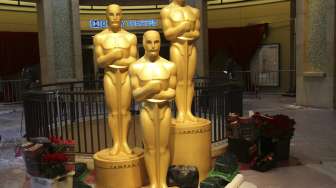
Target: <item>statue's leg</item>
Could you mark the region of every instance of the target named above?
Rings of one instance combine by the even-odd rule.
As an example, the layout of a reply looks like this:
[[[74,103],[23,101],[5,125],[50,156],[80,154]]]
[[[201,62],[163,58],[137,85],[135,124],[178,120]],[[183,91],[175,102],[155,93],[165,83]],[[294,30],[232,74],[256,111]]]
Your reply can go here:
[[[185,120],[186,108],[186,81],[184,78],[185,73],[183,72],[186,71],[182,68],[184,68],[183,63],[185,63],[184,60],[182,52],[176,46],[172,45],[170,48],[170,60],[176,64],[177,74],[177,75],[176,96],[175,96],[177,111],[177,118],[176,116],[177,121],[183,121]]]
[[[114,73],[109,73],[104,75],[104,91],[106,103],[108,110],[109,113],[108,118],[108,123],[113,141],[113,146],[110,152],[111,152],[112,155],[116,155],[119,151],[120,145],[120,139],[118,121],[118,105],[116,100],[115,100],[117,96],[117,90],[116,86],[113,82],[112,77],[115,76]]]
[[[141,111],[140,112],[140,120],[142,128],[144,146],[145,152],[144,150],[144,155],[145,163],[150,183],[150,188],[158,188],[156,165],[156,158],[155,151],[156,153],[155,146],[155,130],[154,119],[151,119],[150,114],[151,113],[153,113],[153,109],[142,107]]]
[[[127,141],[128,135],[129,126],[131,118],[131,117],[129,109],[131,104],[131,90],[130,79],[128,73],[129,72],[122,73],[125,74],[124,81],[122,85],[121,92],[121,99],[120,97],[121,103],[121,112],[122,124],[120,124],[121,134],[121,151],[127,154],[131,154],[132,152],[128,145],[128,139]]]
[[[168,169],[170,161],[170,157],[169,144],[170,128],[171,122],[171,110],[169,106],[165,106],[162,110],[161,108],[162,118],[160,124],[160,188],[167,188],[166,179]]]
[[[197,118],[192,114],[191,110],[194,93],[194,83],[193,78],[195,74],[197,61],[197,54],[196,47],[192,46],[191,51],[189,58],[188,67],[188,75],[187,88],[188,86],[187,93],[187,112],[186,116],[187,120],[192,121],[197,121]]]

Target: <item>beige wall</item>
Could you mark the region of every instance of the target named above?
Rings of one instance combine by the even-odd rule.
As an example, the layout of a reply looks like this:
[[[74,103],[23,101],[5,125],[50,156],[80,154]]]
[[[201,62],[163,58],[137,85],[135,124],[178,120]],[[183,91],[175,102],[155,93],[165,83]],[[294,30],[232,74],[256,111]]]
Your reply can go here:
[[[0,10],[0,31],[4,31],[23,32],[37,32],[38,28],[37,27],[37,17],[36,12],[28,12],[8,11]]]
[[[26,12],[16,11],[0,10],[0,31],[24,32],[36,32],[38,31],[37,22],[37,17],[36,12]],[[89,28],[89,20],[94,19],[106,19],[104,14],[81,14],[80,17],[80,22],[81,30],[85,32],[86,31],[96,31],[93,29]],[[128,14],[124,15],[124,19],[128,19],[126,20],[133,19],[159,19],[159,13],[155,14]],[[142,28],[138,28],[136,29],[140,29]],[[131,29],[133,28],[128,28]],[[100,30],[95,30],[98,31]]]
[[[323,108],[336,108],[336,82],[336,65],[335,61],[336,41],[336,2],[333,0],[322,0],[318,1],[312,0],[296,0],[296,8],[297,12],[296,23],[296,31],[297,35],[296,42],[296,65],[297,69],[296,88],[297,92],[296,103],[303,106],[309,106]]]
[[[280,43],[281,48],[280,51],[280,69],[284,70],[289,69],[290,57],[290,1],[282,2],[260,5],[249,6],[233,8],[217,9],[208,11],[208,18],[209,22],[208,25],[210,28],[229,27],[239,27],[251,24],[269,23],[269,34],[263,43]],[[28,12],[6,11],[0,10],[0,31],[37,31],[36,13],[32,12]],[[81,29],[83,33],[88,32],[97,32],[100,30],[89,29],[89,19],[105,19],[105,14],[84,14],[86,13],[80,15],[81,21]],[[159,13],[152,13],[150,14],[125,14],[123,19],[140,19],[153,18],[159,19]],[[288,83],[289,76],[287,74],[286,76],[282,76],[281,83]]]

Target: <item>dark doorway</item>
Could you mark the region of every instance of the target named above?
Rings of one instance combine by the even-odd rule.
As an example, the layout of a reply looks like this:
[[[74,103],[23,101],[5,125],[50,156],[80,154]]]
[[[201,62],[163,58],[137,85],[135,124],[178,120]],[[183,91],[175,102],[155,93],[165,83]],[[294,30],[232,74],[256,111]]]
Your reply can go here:
[[[93,80],[95,79],[94,56],[94,51],[92,35],[82,35],[82,49],[83,67],[83,76],[84,80]]]

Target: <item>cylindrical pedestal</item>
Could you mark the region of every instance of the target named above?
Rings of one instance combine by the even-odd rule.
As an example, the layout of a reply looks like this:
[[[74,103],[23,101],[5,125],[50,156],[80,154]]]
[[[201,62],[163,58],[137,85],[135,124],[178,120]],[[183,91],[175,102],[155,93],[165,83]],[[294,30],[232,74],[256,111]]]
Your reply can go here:
[[[105,149],[98,152],[93,156],[96,173],[96,188],[137,188],[141,187],[146,184],[147,177],[144,162],[144,157],[142,149],[135,148],[133,150],[134,154],[126,158],[115,156],[110,156],[109,149]]]
[[[200,181],[206,178],[211,167],[211,122],[208,120],[199,118],[197,122],[180,123],[173,120],[172,122],[170,142],[171,163],[174,165],[190,165],[198,167]]]

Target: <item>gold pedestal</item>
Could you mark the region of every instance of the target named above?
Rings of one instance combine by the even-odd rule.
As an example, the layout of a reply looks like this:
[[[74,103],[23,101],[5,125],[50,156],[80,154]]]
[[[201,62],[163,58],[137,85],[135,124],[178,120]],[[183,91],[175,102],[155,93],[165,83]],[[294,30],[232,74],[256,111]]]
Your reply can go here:
[[[125,157],[115,156],[110,156],[109,149],[105,149],[98,152],[93,156],[94,160],[94,164],[96,172],[96,188],[137,188],[141,187],[146,184],[147,178],[146,171],[144,163],[144,159],[143,150],[136,147],[133,151],[133,155]]]
[[[200,181],[206,178],[211,167],[211,123],[209,120],[198,118],[196,122],[191,122],[181,123],[174,120],[172,121],[170,143],[171,163],[174,165],[188,165],[197,166],[199,173]]]

